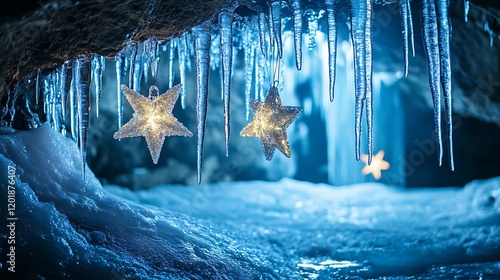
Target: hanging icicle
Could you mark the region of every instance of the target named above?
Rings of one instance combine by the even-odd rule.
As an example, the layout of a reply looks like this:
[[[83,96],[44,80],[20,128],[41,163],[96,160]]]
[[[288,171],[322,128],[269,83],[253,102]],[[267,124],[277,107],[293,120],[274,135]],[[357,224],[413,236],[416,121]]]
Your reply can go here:
[[[99,114],[99,106],[100,98],[102,90],[102,77],[105,65],[105,57],[98,55],[94,55],[93,54],[91,63],[92,73],[92,79],[94,83],[95,88],[96,106],[96,115],[98,118]]]
[[[144,63],[144,44],[136,44],[136,52],[133,65],[132,63],[131,66],[131,71],[133,78],[133,88],[136,92],[140,92],[141,83],[142,79],[142,71]]]
[[[60,78],[59,83],[59,89],[61,96],[61,111],[63,119],[66,115],[66,90],[67,78],[68,66],[69,62],[67,61],[62,64],[62,65],[59,69],[59,74]]]
[[[301,70],[302,66],[302,14],[301,1],[299,0],[292,0],[293,18],[294,38],[295,58],[296,62],[296,66],[298,70]],[[327,0],[328,3],[329,0]]]
[[[366,75],[367,71],[366,66],[366,23],[368,19],[368,8],[367,1],[363,0],[350,0],[351,24],[351,35],[353,43],[355,78],[355,140],[356,160],[360,159],[361,127],[362,114],[364,103],[366,99]]]
[[[76,74],[77,66],[76,61],[72,61],[72,76],[70,86],[69,96],[70,100],[70,118],[71,134],[72,138],[74,141],[78,141],[79,136],[78,131],[79,131],[78,124],[78,120],[77,122],[78,117],[77,102],[76,97],[77,93],[76,88]]]
[[[401,21],[403,40],[404,64],[404,76],[407,77],[408,73],[409,56],[410,48],[414,57],[415,56],[413,30],[412,16],[410,4],[410,0],[400,0],[400,7]]]
[[[118,126],[119,130],[122,126],[123,122],[123,108],[122,103],[123,99],[121,89],[122,80],[123,74],[123,70],[122,66],[123,62],[122,54],[118,53],[115,58],[115,68],[116,72],[117,88],[117,106],[118,122]]]
[[[129,87],[135,90],[134,85],[134,79],[135,75],[134,75],[137,53],[138,46],[135,42],[131,42],[128,47],[130,51],[130,57],[125,54],[124,55],[124,59],[127,60],[126,65],[127,63],[129,73],[128,78]]]
[[[279,58],[282,58],[283,50],[282,46],[281,23],[281,0],[276,0],[271,2],[270,9],[270,22],[271,40],[271,44],[272,46],[275,42],[277,46],[278,54]]]
[[[176,45],[176,40],[171,40],[169,43],[169,74],[168,78],[169,84],[169,88],[172,88],[173,86],[175,75],[174,68],[174,64]]]
[[[220,33],[221,60],[222,76],[222,85],[224,113],[224,121],[225,143],[225,148],[226,156],[228,156],[229,147],[230,127],[230,91],[232,71],[232,38],[233,36],[232,31],[233,13],[228,11],[224,11],[219,15]]]
[[[267,35],[266,37],[267,31],[267,26],[266,14],[262,12],[258,14],[258,26],[259,36],[260,48],[263,56],[264,55],[265,56],[267,52],[268,47],[267,42]]]
[[[337,38],[336,20],[335,11],[335,0],[325,0],[325,5],[327,16],[328,40],[329,62],[329,87],[330,101],[334,101],[334,93],[336,74],[336,60]]]
[[[151,72],[150,74],[152,79],[153,79],[152,83],[155,84],[157,81],[158,69],[160,62],[160,55],[158,41],[159,40],[155,39],[154,40],[152,43],[152,48],[153,54],[151,67],[150,68]]]
[[[184,110],[186,107],[186,100],[185,102],[186,94],[186,80],[187,62],[189,59],[189,50],[187,44],[187,33],[184,33],[179,40],[178,45],[178,51],[179,67],[180,81],[182,86],[181,93],[181,105]]]
[[[78,108],[79,134],[79,143],[81,155],[82,165],[82,178],[85,179],[86,155],[87,141],[89,118],[90,107],[89,80],[90,73],[89,64],[89,60],[88,56],[82,54],[77,57],[76,62],[76,74],[75,78],[77,97]]]
[[[451,83],[451,67],[450,50],[451,22],[448,15],[449,1],[447,0],[437,0],[437,10],[438,28],[439,48],[440,70],[440,76],[441,88],[443,92],[445,107],[448,142],[448,154],[450,167],[453,172],[454,169],[453,151],[452,130],[452,106]]]
[[[192,31],[194,39],[195,50],[196,70],[197,84],[196,82],[197,100],[196,112],[197,114],[197,181],[199,185],[202,179],[201,175],[203,150],[207,108],[208,96],[208,87],[210,64],[210,46],[211,42],[210,27],[210,22],[206,22],[198,26],[193,28]]]
[[[41,84],[42,80],[41,73],[41,68],[39,68],[37,69],[36,84],[35,101],[36,107],[38,107],[41,90]]]
[[[246,117],[248,121],[250,111],[250,98],[252,86],[252,82],[255,59],[254,52],[255,54],[254,34],[251,23],[246,21],[243,31],[243,48],[244,52],[245,72],[245,101]],[[258,91],[256,87],[256,92]]]
[[[318,28],[318,13],[314,10],[310,9],[306,11],[307,16],[308,28],[308,33],[309,37],[308,48],[309,50],[313,50],[316,46],[316,36]]]
[[[465,22],[468,22],[468,16],[470,8],[470,4],[468,0],[464,0],[464,14]]]
[[[436,9],[434,0],[422,0],[421,3],[422,7],[423,41],[428,65],[429,81],[433,102],[435,126],[435,133],[437,144],[437,153],[439,165],[440,167],[442,164],[442,154],[443,156],[442,148],[441,125],[441,113],[440,90],[440,57],[438,33],[438,24],[436,16]]]
[[[368,165],[370,165],[372,161],[373,153],[373,107],[372,98],[373,94],[372,89],[373,66],[372,49],[372,22],[373,0],[366,0],[367,8],[366,19],[365,32],[364,36],[365,38],[366,58],[365,56],[366,70],[366,117],[367,123],[368,157]]]

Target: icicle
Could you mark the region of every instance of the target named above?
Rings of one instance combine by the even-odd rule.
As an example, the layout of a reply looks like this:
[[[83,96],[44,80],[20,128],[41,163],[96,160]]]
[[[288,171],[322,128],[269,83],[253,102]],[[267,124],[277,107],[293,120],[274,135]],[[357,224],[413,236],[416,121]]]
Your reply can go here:
[[[39,67],[37,70],[36,84],[35,101],[36,107],[38,107],[40,94],[41,90],[41,84],[40,86],[41,80],[41,70]]]
[[[329,85],[330,101],[334,101],[334,93],[336,74],[336,59],[337,37],[336,21],[335,10],[335,0],[325,0],[325,4],[327,16],[328,38],[329,62]]]
[[[136,92],[140,92],[141,83],[142,75],[142,68],[144,64],[144,55],[143,44],[139,45],[137,45],[135,59],[134,58],[135,63],[131,65],[131,71],[133,75],[133,88]],[[132,71],[132,67],[133,69],[133,73]]]
[[[250,109],[250,98],[252,86],[252,82],[255,59],[254,55],[255,51],[254,39],[254,35],[251,24],[247,22],[244,30],[243,41],[244,58],[245,66],[245,91],[246,113],[246,117],[248,121]],[[256,93],[259,91],[256,87]]]
[[[50,102],[53,127],[54,131],[60,131],[60,123],[59,116],[61,113],[58,106],[60,103],[59,81],[59,75],[58,71],[54,71],[50,76],[51,92],[51,104]]]
[[[404,74],[406,78],[408,74],[409,54],[410,44],[411,46],[411,50],[414,57],[415,55],[414,45],[413,32],[413,27],[411,9],[409,0],[400,0],[400,7],[401,21],[403,40],[404,64]]]
[[[150,74],[153,80],[153,83],[156,83],[157,79],[158,69],[158,67],[160,63],[160,56],[159,51],[158,40],[156,40],[151,44],[153,44],[152,49],[153,47],[153,52],[152,63],[150,69],[151,69],[151,73]]]
[[[488,21],[486,21],[484,25],[484,31],[485,31],[489,34],[490,42],[490,47],[493,47],[494,41],[494,39],[496,36],[495,32],[492,30],[490,26]]]
[[[308,24],[308,30],[309,38],[308,49],[311,50],[315,48],[316,46],[316,36],[318,28],[318,14],[315,10],[310,9],[306,11]]]
[[[470,8],[470,4],[468,0],[464,0],[464,14],[465,22],[468,22],[468,16]]]
[[[283,50],[282,46],[281,25],[281,0],[276,0],[271,2],[270,11],[270,19],[271,26],[270,24],[271,38],[275,40],[271,40],[271,45],[275,45],[273,44],[276,43],[278,51],[278,55],[281,59],[282,58]]]
[[[169,44],[169,81],[169,88],[172,88],[175,76],[174,69],[174,62],[175,54],[176,42],[175,40],[171,40]]]
[[[404,75],[406,79],[408,72],[409,49],[409,35],[408,14],[408,0],[400,0],[400,7],[401,21],[402,31],[403,41],[404,63]]]
[[[129,87],[135,90],[134,83],[134,79],[135,75],[134,73],[136,66],[135,67],[136,63],[137,52],[138,47],[136,43],[132,42],[130,47],[129,45],[130,50],[131,48],[131,53],[130,55],[128,64],[129,68],[129,77],[128,79],[129,83]],[[127,58],[125,55],[125,60],[127,60]]]
[[[122,128],[123,118],[122,97],[121,89],[122,79],[122,74],[123,76],[122,69],[123,71],[122,66],[123,61],[122,54],[120,53],[116,55],[115,60],[116,70],[117,90],[117,102],[118,122],[118,128]]]
[[[255,76],[254,86],[255,96],[258,96],[259,90],[259,63],[257,62],[258,63],[255,62],[262,54],[259,55],[257,48],[254,48],[254,53],[252,54],[253,58],[254,69],[255,73],[254,78]],[[249,120],[249,116],[251,108],[251,100],[250,96],[251,92],[249,90],[248,92],[248,96],[246,92],[245,97],[246,117],[247,122]],[[254,98],[257,99],[257,98],[258,97]]]
[[[86,154],[87,144],[88,127],[89,121],[90,103],[89,84],[89,60],[88,56],[84,55],[78,55],[76,62],[76,81],[77,97],[79,116],[79,139],[81,156],[82,164],[82,177],[85,181]]]
[[[440,58],[439,53],[438,30],[438,25],[436,15],[436,9],[434,0],[422,0],[422,11],[423,35],[424,47],[428,64],[429,82],[432,95],[434,110],[435,128],[435,132],[437,144],[437,152],[439,165],[441,166],[442,162],[442,154],[441,121],[440,85]]]
[[[206,22],[201,25],[193,28],[192,31],[194,37],[195,45],[196,72],[197,82],[197,105],[196,109],[197,115],[197,181],[199,185],[201,181],[202,160],[204,139],[208,97],[208,88],[210,60],[210,49],[211,39],[209,22]]]
[[[144,78],[145,82],[149,84],[149,78],[150,68],[152,64],[152,58],[153,56],[151,46],[151,42],[148,38],[147,40],[141,43],[142,48],[143,52],[142,53],[143,57],[142,60],[142,76],[144,76]]]
[[[302,66],[302,16],[301,1],[299,0],[292,0],[293,16],[294,37],[295,57],[296,62],[296,66],[298,70],[301,70]],[[327,0],[328,3],[328,1],[333,2],[333,0]]]
[[[178,44],[178,50],[179,68],[180,80],[182,89],[181,90],[181,105],[184,110],[186,107],[186,103],[185,99],[186,95],[186,73],[187,69],[186,60],[189,59],[188,53],[187,40],[187,36],[185,32],[181,37]]]
[[[224,11],[219,15],[220,31],[220,37],[222,76],[222,85],[224,112],[224,123],[226,156],[228,156],[229,147],[230,127],[230,90],[232,71],[232,36],[233,38],[232,31],[233,13],[228,11]]]
[[[258,72],[256,76],[257,78],[258,76],[258,83],[259,87],[255,89],[255,98],[256,100],[260,100],[262,101],[261,97],[265,94],[264,90],[265,80],[267,72],[267,64],[266,57],[262,55],[260,57],[259,55],[258,66]]]
[[[59,88],[61,96],[61,110],[63,118],[63,120],[66,115],[66,88],[67,78],[68,66],[69,62],[67,61],[65,62],[64,62],[59,70],[60,72],[60,77]]]
[[[76,141],[77,141],[78,137],[78,123],[76,120],[78,117],[78,112],[76,109],[76,99],[75,101],[76,93],[76,61],[73,61],[72,66],[72,79],[71,79],[69,95],[70,101],[70,123],[72,139]]]
[[[351,35],[354,48],[355,88],[355,138],[356,160],[360,159],[361,127],[362,112],[366,96],[366,42],[365,38],[367,17],[368,15],[368,10],[367,0],[350,0],[351,18]]]
[[[454,170],[453,150],[452,133],[452,106],[451,83],[451,70],[450,47],[451,24],[448,13],[449,4],[448,0],[438,0],[437,3],[438,30],[439,44],[440,70],[440,80],[444,98],[446,118],[448,141],[449,150],[448,151],[449,161],[451,170]]]
[[[372,18],[373,0],[367,0],[366,3],[367,4],[365,33],[365,39],[366,55],[365,59],[366,67],[366,113],[367,127],[368,149],[368,164],[371,164],[372,160],[373,152],[373,114],[372,91],[372,72],[373,68],[372,57]]]
[[[95,88],[96,104],[96,115],[98,118],[99,114],[99,103],[102,90],[102,76],[104,68],[105,60],[106,59],[102,56],[97,55],[93,55],[91,65],[92,63],[92,78],[94,81]]]
[[[258,28],[259,34],[260,48],[263,56],[264,55],[265,56],[267,51],[267,47],[266,42],[267,44],[266,29],[267,29],[266,22],[266,14],[262,12],[258,14]]]

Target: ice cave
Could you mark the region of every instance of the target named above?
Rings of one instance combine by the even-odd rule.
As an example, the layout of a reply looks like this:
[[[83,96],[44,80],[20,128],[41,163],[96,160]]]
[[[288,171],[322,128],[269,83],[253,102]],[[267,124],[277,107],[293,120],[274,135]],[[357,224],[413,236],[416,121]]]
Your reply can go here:
[[[500,3],[492,0],[91,0],[30,0],[4,2],[0,14],[0,279],[439,279],[500,279]]]

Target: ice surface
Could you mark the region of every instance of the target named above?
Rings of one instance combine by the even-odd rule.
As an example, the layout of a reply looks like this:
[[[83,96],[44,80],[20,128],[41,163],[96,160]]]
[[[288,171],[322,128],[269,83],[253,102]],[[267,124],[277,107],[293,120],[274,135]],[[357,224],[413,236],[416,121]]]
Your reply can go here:
[[[500,178],[472,182],[463,188],[401,190],[375,183],[341,187],[286,180],[275,182],[246,182],[217,184],[198,187],[164,186],[135,192],[115,186],[102,187],[89,169],[85,182],[81,178],[78,151],[73,142],[45,125],[34,130],[15,132],[7,127],[0,130],[0,169],[7,170],[7,165],[16,165],[16,214],[19,218],[16,228],[16,261],[19,279],[173,279],[408,279],[482,279],[499,279],[500,269]],[[0,188],[0,201],[7,201],[7,188]],[[5,236],[5,219],[1,220],[0,235]],[[0,182],[7,182],[7,172],[0,172]]]

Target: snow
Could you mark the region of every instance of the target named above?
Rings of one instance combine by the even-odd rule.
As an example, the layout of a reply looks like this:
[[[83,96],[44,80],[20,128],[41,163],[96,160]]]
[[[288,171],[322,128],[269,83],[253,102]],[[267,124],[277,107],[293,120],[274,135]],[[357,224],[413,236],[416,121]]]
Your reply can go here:
[[[46,279],[187,279],[358,279],[363,278],[410,279],[494,279],[500,277],[500,178],[471,182],[464,188],[421,189],[405,190],[374,183],[340,187],[287,180],[276,182],[235,182],[193,187],[183,186],[163,186],[134,192],[117,186],[102,187],[91,171],[87,172],[85,182],[81,177],[79,152],[73,141],[45,125],[30,131],[16,131],[6,128],[0,129],[0,170],[8,170],[9,165],[16,167],[16,262],[16,276],[21,278]],[[7,199],[7,187],[2,187],[0,193],[2,211]],[[1,267],[9,267],[5,262],[6,251],[2,240]],[[0,172],[0,182],[7,182],[7,172]],[[6,236],[4,221],[2,217],[1,236]]]

